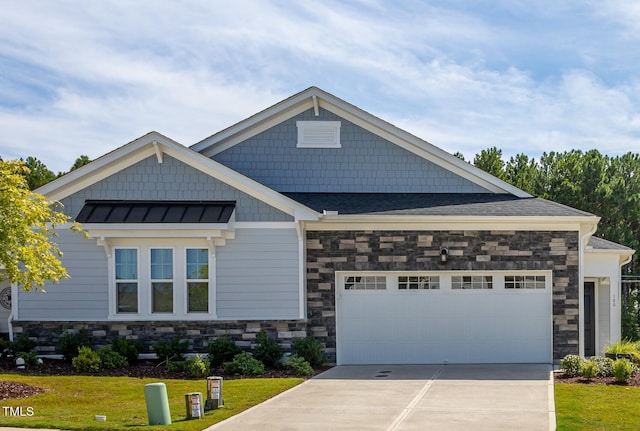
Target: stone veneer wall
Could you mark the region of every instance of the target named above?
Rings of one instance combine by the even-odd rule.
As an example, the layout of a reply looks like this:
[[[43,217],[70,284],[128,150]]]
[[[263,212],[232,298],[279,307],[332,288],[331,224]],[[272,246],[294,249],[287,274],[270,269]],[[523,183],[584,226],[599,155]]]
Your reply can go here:
[[[189,341],[189,353],[206,353],[209,341],[228,334],[240,348],[250,349],[254,343],[257,333],[263,330],[276,340],[286,351],[290,351],[293,339],[307,337],[307,322],[303,320],[284,320],[282,321],[200,321],[106,322],[14,322],[14,334],[18,336],[25,334],[38,343],[36,348],[39,354],[59,354],[56,348],[59,338],[65,331],[76,332],[85,329],[92,338],[96,347],[110,344],[115,338],[125,338],[139,340],[143,347],[142,353],[152,353],[151,345],[162,339],[169,340],[176,336]]]
[[[579,321],[578,285],[579,281],[579,241],[577,232],[478,231],[308,231],[307,236],[307,287],[309,332],[325,343],[327,356],[335,362],[336,346],[335,271],[444,271],[471,270],[487,271],[500,270],[551,270],[553,274],[553,356],[555,362],[566,355],[578,353]],[[449,262],[444,266],[439,261],[440,247],[447,247],[449,251]]]

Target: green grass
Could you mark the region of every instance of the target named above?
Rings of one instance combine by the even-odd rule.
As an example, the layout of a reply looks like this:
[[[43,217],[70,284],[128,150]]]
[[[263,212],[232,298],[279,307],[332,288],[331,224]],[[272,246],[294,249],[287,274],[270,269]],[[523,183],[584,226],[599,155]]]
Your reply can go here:
[[[557,431],[588,430],[640,430],[640,388],[636,387],[580,384],[554,384],[555,395]]]
[[[158,379],[144,379],[120,377],[56,376],[27,376],[11,374],[0,374],[0,381],[15,381],[43,388],[46,392],[29,398],[0,401],[0,426],[40,428],[57,428],[73,430],[107,430],[130,429],[134,426],[136,430],[201,430],[236,414],[302,382],[301,378],[265,378],[233,380],[225,380],[223,384],[224,408],[206,412],[204,419],[186,420],[185,394],[192,392],[202,392],[206,398],[206,380],[163,380],[167,388],[172,424],[168,426],[148,426],[144,388],[145,384],[158,382]],[[3,407],[23,407],[22,411],[26,414],[28,406],[33,409],[34,415],[21,417],[9,416]],[[95,415],[107,415],[107,422],[98,422],[94,420]]]

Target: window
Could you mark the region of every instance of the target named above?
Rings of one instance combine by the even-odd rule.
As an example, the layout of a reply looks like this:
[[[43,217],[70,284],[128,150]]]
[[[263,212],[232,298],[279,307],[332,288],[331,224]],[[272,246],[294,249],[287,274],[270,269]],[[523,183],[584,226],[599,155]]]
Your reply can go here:
[[[150,258],[151,287],[152,291],[152,313],[173,313],[173,249],[151,249]]]
[[[493,281],[492,276],[452,276],[451,279],[452,289],[493,289]]]
[[[205,241],[175,238],[171,242],[171,247],[156,239],[147,241],[134,238],[120,240],[113,248],[110,276],[110,318],[117,320],[165,320],[179,318],[187,320],[216,319],[216,308],[213,304],[215,284],[210,263],[211,255]]]
[[[440,289],[440,276],[398,276],[398,289],[403,290],[423,290]]]
[[[187,306],[187,312],[208,312],[209,271],[208,258],[208,249],[186,249]]]
[[[138,313],[138,253],[137,249],[115,249],[115,268],[116,290],[116,309],[118,313]]]
[[[546,280],[545,276],[537,276],[528,275],[524,276],[505,276],[505,289],[544,289],[546,286]]]
[[[297,121],[298,137],[297,148],[341,148],[340,137],[340,133],[341,121]]]
[[[346,276],[345,279],[345,290],[386,290],[386,276]]]

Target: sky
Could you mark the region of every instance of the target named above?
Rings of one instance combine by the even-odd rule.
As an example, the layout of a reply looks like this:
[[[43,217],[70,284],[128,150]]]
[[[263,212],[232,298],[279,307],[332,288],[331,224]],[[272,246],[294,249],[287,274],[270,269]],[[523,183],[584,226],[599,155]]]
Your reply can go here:
[[[346,0],[303,1],[233,0],[188,1],[0,0],[0,156],[4,159],[36,157],[55,172],[68,171],[79,155],[97,158],[155,129],[187,147],[313,85],[318,87],[451,153],[461,152],[468,160],[483,149],[498,147],[506,158],[523,153],[536,158],[545,152],[596,149],[611,156],[640,151],[640,2],[620,0],[603,1],[541,0],[432,1]]]

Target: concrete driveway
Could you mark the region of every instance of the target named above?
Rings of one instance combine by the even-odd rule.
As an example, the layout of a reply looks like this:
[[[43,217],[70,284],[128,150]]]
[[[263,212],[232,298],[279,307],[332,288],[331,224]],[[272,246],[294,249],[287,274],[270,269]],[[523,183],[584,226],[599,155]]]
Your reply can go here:
[[[431,429],[438,430],[555,430],[555,412],[550,364],[497,364],[493,365],[426,365],[338,366],[270,400],[210,428],[217,431],[238,430],[282,431],[289,430],[369,430],[402,431]]]

